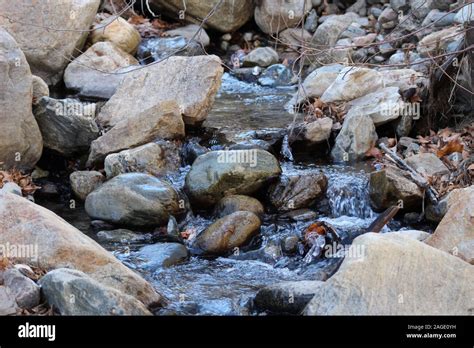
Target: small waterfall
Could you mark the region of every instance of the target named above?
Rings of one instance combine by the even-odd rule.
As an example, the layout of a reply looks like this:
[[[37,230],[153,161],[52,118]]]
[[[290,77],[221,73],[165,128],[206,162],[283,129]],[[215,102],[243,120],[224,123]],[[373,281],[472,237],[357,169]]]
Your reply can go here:
[[[333,217],[346,216],[356,217],[364,219],[375,218],[376,215],[371,208],[369,203],[368,188],[368,179],[366,175],[358,175],[354,173],[334,173],[329,173],[330,178],[327,192],[327,196],[329,200]]]

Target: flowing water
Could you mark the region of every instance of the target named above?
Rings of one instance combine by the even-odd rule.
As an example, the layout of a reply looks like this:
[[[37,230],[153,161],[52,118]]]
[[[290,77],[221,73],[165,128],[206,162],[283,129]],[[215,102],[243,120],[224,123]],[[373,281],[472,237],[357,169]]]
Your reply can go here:
[[[303,230],[315,220],[295,221],[269,215],[264,218],[259,239],[234,255],[212,259],[193,257],[186,263],[150,272],[136,255],[134,247],[119,245],[104,245],[128,266],[143,274],[167,298],[168,306],[156,314],[247,315],[256,313],[251,300],[260,287],[282,281],[310,280],[317,279],[323,271],[330,275],[336,261],[324,259],[310,264],[303,262],[302,255],[282,253],[282,241],[291,236],[301,237]],[[241,82],[226,74],[214,107],[204,126],[224,134],[227,140],[243,138],[255,131],[284,129],[295,117],[284,110],[285,103],[290,99],[292,88],[272,89]],[[285,174],[296,174],[321,170],[329,179],[327,194],[327,209],[316,218],[335,227],[346,243],[350,243],[352,238],[369,226],[376,216],[368,204],[368,166],[362,163],[357,167],[303,163],[283,162],[282,169]],[[90,221],[81,206],[72,210],[63,204],[47,202],[43,204],[95,239],[90,227]],[[210,217],[196,216],[180,227],[201,231],[213,222]],[[167,178],[175,188],[182,189],[184,178],[190,166]],[[391,230],[385,226],[385,231]]]

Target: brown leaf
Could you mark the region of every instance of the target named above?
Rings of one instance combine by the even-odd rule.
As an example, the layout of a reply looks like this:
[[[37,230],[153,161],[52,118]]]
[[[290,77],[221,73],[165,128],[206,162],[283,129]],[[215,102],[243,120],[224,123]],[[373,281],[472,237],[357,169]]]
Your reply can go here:
[[[464,145],[460,143],[459,139],[455,140],[452,140],[438,151],[437,151],[436,155],[440,158],[453,153],[458,152],[462,153],[464,149]]]

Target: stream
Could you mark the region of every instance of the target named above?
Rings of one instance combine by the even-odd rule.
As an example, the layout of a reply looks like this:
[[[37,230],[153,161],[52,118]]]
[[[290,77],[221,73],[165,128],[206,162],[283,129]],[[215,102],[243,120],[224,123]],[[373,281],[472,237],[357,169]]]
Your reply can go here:
[[[252,299],[261,287],[283,281],[326,279],[336,271],[340,262],[339,258],[315,260],[307,265],[298,252],[290,253],[282,251],[282,244],[292,236],[300,237],[307,226],[316,220],[327,222],[337,229],[342,238],[344,244],[350,244],[353,238],[367,227],[378,216],[370,209],[368,197],[368,173],[372,170],[368,163],[360,163],[353,166],[336,165],[321,161],[282,162],[283,174],[298,174],[314,171],[321,171],[328,177],[329,183],[325,201],[319,203],[314,211],[303,211],[292,216],[265,215],[260,236],[248,246],[243,248],[239,253],[215,259],[208,259],[192,256],[188,262],[150,272],[136,254],[140,244],[131,245],[103,244],[107,249],[129,267],[143,274],[167,300],[168,305],[155,314],[162,315],[260,315],[252,305]],[[291,97],[294,88],[268,88],[242,82],[225,73],[222,86],[212,110],[203,126],[212,134],[209,144],[211,148],[225,146],[228,141],[240,142],[253,138],[256,133],[277,133],[289,125],[295,116],[285,111],[284,106]],[[67,204],[42,200],[38,202],[55,212],[83,232],[97,239],[91,228],[90,220],[81,205],[71,210]],[[197,215],[187,220],[185,229],[203,230],[213,222],[212,217]],[[179,172],[167,178],[176,189],[182,189],[185,177],[190,167],[181,167]],[[405,227],[399,222],[393,221],[381,232],[387,232]]]

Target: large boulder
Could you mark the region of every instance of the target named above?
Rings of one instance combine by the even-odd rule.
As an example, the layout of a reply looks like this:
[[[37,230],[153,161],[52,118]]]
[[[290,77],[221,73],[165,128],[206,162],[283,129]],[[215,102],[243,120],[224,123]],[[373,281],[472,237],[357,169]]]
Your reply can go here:
[[[162,176],[171,172],[178,170],[181,162],[179,152],[179,148],[172,142],[159,141],[151,143],[118,153],[108,155],[104,162],[104,167],[106,174],[109,179],[120,174],[132,172],[136,172],[147,173],[156,176]]]
[[[436,248],[452,254],[459,257],[469,263],[474,264],[474,186],[462,189],[458,189],[451,192],[448,198],[448,210],[435,231],[425,242],[430,245]]]
[[[185,128],[179,107],[175,101],[162,101],[148,108],[141,108],[141,104],[135,103],[134,109],[130,115],[117,123],[113,128],[97,139],[92,142],[88,162],[89,165],[102,161],[106,158],[107,155],[149,143],[158,139],[174,139],[184,137],[185,133]]]
[[[363,159],[367,151],[371,149],[375,144],[378,138],[373,121],[369,116],[357,113],[345,118],[342,128],[336,139],[335,145],[332,150],[331,155],[334,160],[339,162],[344,161],[353,161]]]
[[[90,40],[93,44],[106,41],[115,44],[115,46],[127,53],[133,55],[136,53],[141,40],[140,34],[134,26],[121,17],[112,16],[102,20],[94,26],[93,31],[90,36]]]
[[[0,167],[7,169],[14,167],[21,169],[32,169],[41,156],[42,150],[42,139],[40,131],[32,112],[33,87],[32,89],[33,80],[30,68],[23,53],[13,38],[4,30],[0,27],[0,82],[0,123],[3,131],[0,140]],[[3,3],[0,1],[0,10]]]
[[[192,201],[203,206],[210,206],[215,204],[222,198],[227,195],[236,194],[241,194],[245,195],[253,193],[259,189],[270,179],[281,175],[281,169],[278,161],[273,155],[266,151],[259,149],[252,150],[233,150],[213,151],[200,156],[195,161],[185,180],[185,188],[189,195]]]
[[[342,69],[333,83],[329,86],[321,97],[322,102],[350,101],[376,91],[383,87],[383,74],[375,70],[366,68],[354,67],[347,67]]]
[[[361,114],[370,116],[376,127],[397,119],[404,113],[405,108],[405,104],[399,92],[398,87],[387,87],[353,100],[348,103],[349,107],[349,110],[345,117],[349,117],[354,114]]]
[[[315,172],[301,175],[295,175],[281,176],[278,181],[269,187],[268,192],[269,201],[280,211],[284,212],[308,207],[314,203],[319,198],[323,196],[327,188],[328,180],[324,174]]]
[[[40,128],[43,137],[44,147],[55,151],[64,156],[71,156],[76,154],[87,153],[92,142],[99,137],[99,129],[94,119],[96,112],[96,104],[88,103],[84,103],[74,99],[64,99],[60,100],[47,97],[43,97],[34,109],[34,114]]]
[[[424,195],[422,191],[407,175],[407,173],[394,166],[387,166],[382,170],[371,173],[370,177],[369,192],[370,202],[373,209],[377,211],[382,211],[403,201],[403,205],[402,208],[407,211],[420,209]]]
[[[261,0],[256,7],[254,15],[256,23],[263,32],[267,34],[274,34],[288,28],[294,27],[299,23],[306,13],[308,13],[312,8],[311,0]]]
[[[0,239],[0,245],[13,245],[34,246],[33,251],[15,259],[15,261],[30,264],[46,270],[61,268],[72,268],[83,272],[102,284],[123,292],[138,299],[146,305],[154,304],[161,301],[161,296],[157,294],[150,284],[134,272],[126,267],[111,254],[90,238],[50,211],[16,195],[0,193]]]
[[[157,178],[147,174],[133,173],[129,173],[120,175],[105,183],[96,190],[88,195],[86,199],[85,206],[86,211],[91,218],[107,221],[115,224],[135,226],[139,227],[148,226],[161,225],[167,223],[170,215],[181,213],[178,193],[167,183]]]
[[[44,79],[49,85],[53,85],[60,81],[64,70],[71,58],[78,55],[88,37],[88,31],[92,24],[100,4],[100,0],[66,0],[59,2],[20,0],[14,2],[7,0],[0,0],[0,26],[6,29],[15,39],[25,54],[33,73]]]
[[[354,257],[346,257],[337,273],[327,281],[321,283],[315,291],[315,295],[305,309],[305,315],[469,315],[474,307],[474,268],[461,260],[404,235],[391,233],[383,234],[367,233],[355,239],[348,253]]]
[[[162,62],[128,74],[114,95],[104,107],[98,117],[99,122],[106,127],[111,127],[126,119],[137,116],[141,114],[154,113],[162,101],[174,100],[179,104],[184,121],[188,124],[195,124],[204,121],[213,105],[215,96],[220,86],[223,70],[220,59],[215,56],[197,56],[195,57],[172,57]]]
[[[85,273],[75,270],[60,268],[52,271],[46,274],[39,282],[44,296],[48,303],[58,310],[61,315],[74,316],[88,315],[93,316],[122,315],[152,315],[143,304],[134,297],[110,287],[105,286],[90,277]]]
[[[78,92],[82,96],[96,98],[110,99],[116,91],[117,88],[126,75],[124,72],[128,70],[133,69],[132,65],[138,65],[138,61],[134,57],[120,49],[110,42],[98,42],[92,46],[84,53],[71,62],[67,67],[64,74],[64,80],[66,87]]]
[[[221,1],[217,0],[208,1],[196,0],[188,0],[184,2],[181,0],[151,0],[149,4],[164,10],[171,16],[177,19],[183,19],[189,22],[200,24],[203,19],[208,17],[206,22],[206,26],[217,30],[226,33],[235,31],[245,24],[252,16],[253,12],[253,0],[242,0],[238,1],[228,0]],[[211,16],[208,15],[215,10],[214,14]]]
[[[215,222],[197,236],[193,244],[196,252],[215,255],[224,254],[234,249],[243,245],[259,232],[261,222],[258,216],[253,213],[244,211],[239,211],[221,218]]]

